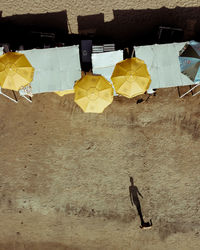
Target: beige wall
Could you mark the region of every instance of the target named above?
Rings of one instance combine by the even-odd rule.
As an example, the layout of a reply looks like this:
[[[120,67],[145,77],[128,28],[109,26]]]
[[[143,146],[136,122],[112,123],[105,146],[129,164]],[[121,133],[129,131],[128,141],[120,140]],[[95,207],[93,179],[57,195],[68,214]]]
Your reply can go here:
[[[195,7],[200,6],[200,0],[131,0],[95,0],[39,0],[5,0],[1,0],[0,10],[2,11],[2,15],[3,17],[11,15],[33,13],[31,14],[50,12],[54,12],[66,10],[70,26],[73,33],[77,33],[78,31],[77,17],[80,16],[94,15],[96,14],[103,13],[105,22],[111,21],[113,18],[113,10],[119,10],[142,9],[146,9],[148,8],[153,9],[157,9],[162,7],[173,8],[177,6],[184,7]]]

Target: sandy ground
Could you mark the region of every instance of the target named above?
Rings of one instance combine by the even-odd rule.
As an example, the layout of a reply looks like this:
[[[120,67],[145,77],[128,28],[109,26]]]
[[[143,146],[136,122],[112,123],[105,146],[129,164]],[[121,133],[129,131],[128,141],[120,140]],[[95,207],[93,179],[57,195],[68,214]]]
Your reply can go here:
[[[0,11],[2,11],[2,17],[8,16],[26,14],[30,13],[33,14],[52,12],[57,12],[65,10],[67,14],[68,18],[68,24],[70,28],[73,33],[78,33],[78,25],[77,16],[84,16],[97,15],[103,13],[105,23],[113,20],[115,14],[114,13],[115,10],[130,10],[135,9],[139,10],[150,9],[158,9],[164,7],[172,9],[178,6],[181,7],[200,7],[200,0],[149,0],[136,0],[132,1],[128,0],[113,0],[109,1],[105,0],[88,0],[84,1],[80,0],[49,0],[45,1],[37,0],[32,1],[28,0],[15,0],[1,1]],[[127,21],[125,16],[121,21],[125,22],[126,26],[123,28],[127,28],[127,25],[132,25],[131,17]],[[193,13],[191,13],[191,19],[194,18]],[[152,22],[153,15],[149,21]],[[184,17],[180,18],[185,22]],[[178,20],[176,20],[177,25]]]
[[[0,175],[0,250],[26,250],[79,249],[83,250],[98,249],[149,250],[174,249],[191,250],[199,249],[200,241],[200,182],[199,169],[200,125],[199,96],[179,99],[176,89],[158,90],[157,96],[151,98],[146,102],[136,104],[136,99],[115,98],[114,102],[107,108],[103,114],[84,114],[73,101],[73,95],[65,96],[61,98],[54,94],[47,94],[35,95],[32,105],[21,98],[17,105],[0,96],[0,149],[1,170]],[[136,208],[131,206],[129,198],[129,176],[133,176],[136,185],[144,198],[140,200],[143,213],[146,221],[152,218],[153,226],[150,230],[143,230],[139,228],[140,223]]]

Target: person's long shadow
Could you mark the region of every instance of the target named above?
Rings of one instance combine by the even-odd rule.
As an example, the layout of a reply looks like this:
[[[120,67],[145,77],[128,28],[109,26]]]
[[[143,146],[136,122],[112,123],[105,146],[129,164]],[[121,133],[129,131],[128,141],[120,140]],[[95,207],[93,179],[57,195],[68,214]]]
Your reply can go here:
[[[140,217],[141,222],[141,226],[139,227],[144,228],[148,228],[152,226],[152,221],[151,218],[149,222],[144,221],[141,209],[141,207],[139,199],[138,194],[143,198],[142,194],[139,191],[137,187],[137,186],[134,185],[133,177],[130,177],[131,186],[129,186],[129,190],[130,198],[132,206],[135,205],[137,209],[138,213],[138,214]]]

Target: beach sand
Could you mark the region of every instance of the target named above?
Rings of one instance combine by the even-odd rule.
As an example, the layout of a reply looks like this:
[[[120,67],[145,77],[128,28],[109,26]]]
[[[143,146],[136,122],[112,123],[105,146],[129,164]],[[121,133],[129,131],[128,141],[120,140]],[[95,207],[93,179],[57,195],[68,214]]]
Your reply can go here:
[[[60,97],[53,93],[34,96],[32,104],[20,97],[18,105],[0,96],[0,160],[1,164],[0,179],[0,229],[0,250],[33,250],[74,249],[89,250],[100,249],[149,250],[174,249],[191,250],[199,249],[200,241],[200,214],[199,210],[200,200],[199,152],[200,144],[200,125],[199,96],[193,97],[189,95],[182,99],[178,97],[177,89],[171,88],[157,91],[157,96],[149,98],[148,101],[136,104],[138,98],[128,99],[121,97],[115,97],[114,102],[101,114],[85,114],[73,101],[73,95]],[[146,222],[151,218],[154,226],[149,230],[140,229],[140,221],[135,207],[131,206],[129,195],[130,175],[134,178],[135,184],[144,198],[140,198],[141,207]],[[144,94],[143,99],[148,98]]]
[[[133,1],[125,0],[122,1],[118,0],[113,0],[109,1],[105,0],[89,0],[85,1],[79,0],[51,0],[45,1],[35,0],[31,2],[28,0],[17,0],[13,1],[2,1],[1,3],[0,14],[2,10],[2,17],[16,15],[46,13],[65,11],[67,16],[67,19],[65,24],[67,28],[67,21],[69,30],[73,33],[78,33],[82,27],[87,23],[87,26],[92,26],[92,30],[98,28],[106,23],[116,19],[120,21],[116,26],[115,29],[119,31],[119,25],[120,24],[124,26],[120,31],[122,34],[125,29],[130,32],[132,27],[132,31],[136,32],[138,27],[144,31],[143,22],[148,28],[149,24],[155,25],[155,15],[157,15],[159,20],[159,11],[151,14],[151,10],[156,10],[165,7],[170,9],[174,9],[177,7],[182,7],[181,12],[184,12],[183,17],[181,13],[175,11],[175,16],[171,13],[168,22],[168,26],[171,19],[176,28],[185,22],[184,29],[189,28],[186,19],[189,18],[189,23],[198,19],[199,10],[194,10],[200,6],[200,0],[159,0],[137,0]],[[133,18],[132,10],[142,10]],[[87,20],[86,16],[90,17],[88,21]],[[142,11],[147,9],[147,13]],[[137,19],[135,24],[133,19]],[[59,20],[54,20],[55,23]],[[92,18],[96,15],[95,19]],[[147,32],[149,28],[145,31]],[[49,20],[50,24],[51,20]]]

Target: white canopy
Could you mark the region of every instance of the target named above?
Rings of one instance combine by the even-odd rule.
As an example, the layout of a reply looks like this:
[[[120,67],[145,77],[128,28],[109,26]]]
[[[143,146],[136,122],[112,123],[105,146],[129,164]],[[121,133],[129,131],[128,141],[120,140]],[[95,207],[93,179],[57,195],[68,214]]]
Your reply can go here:
[[[31,82],[32,90],[32,94],[47,92],[52,92],[56,91],[69,90],[73,89],[74,83],[77,80],[81,78],[81,71],[79,53],[79,46],[68,46],[70,47],[65,47],[42,49],[38,49],[19,51],[20,53],[24,53],[31,64],[35,68],[34,77],[33,81]]]
[[[100,74],[106,78],[112,84],[111,77],[114,70],[115,66],[118,62],[123,60],[123,52],[122,50],[118,50],[118,51],[107,52],[99,53],[93,53],[92,55],[92,59],[93,73],[96,74]],[[115,91],[114,92],[115,97],[117,95]]]
[[[147,92],[151,93],[153,89],[170,87],[190,85],[195,84],[188,77],[181,73],[180,69],[179,58],[178,60],[179,55],[179,51],[183,48],[186,42],[178,43],[164,44],[160,45],[158,44],[147,46],[142,46],[134,47],[135,51],[136,57],[143,60],[146,64],[152,80],[149,88]]]

